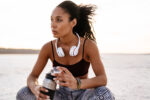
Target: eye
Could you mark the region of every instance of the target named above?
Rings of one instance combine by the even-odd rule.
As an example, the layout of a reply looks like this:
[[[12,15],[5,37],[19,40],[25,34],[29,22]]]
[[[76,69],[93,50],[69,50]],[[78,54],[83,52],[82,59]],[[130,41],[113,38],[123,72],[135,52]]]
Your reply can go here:
[[[52,21],[49,22],[53,22],[53,21],[52,17],[50,20]]]
[[[53,18],[51,18],[51,21],[53,21]]]
[[[61,22],[63,20],[59,18],[58,17],[57,22]]]

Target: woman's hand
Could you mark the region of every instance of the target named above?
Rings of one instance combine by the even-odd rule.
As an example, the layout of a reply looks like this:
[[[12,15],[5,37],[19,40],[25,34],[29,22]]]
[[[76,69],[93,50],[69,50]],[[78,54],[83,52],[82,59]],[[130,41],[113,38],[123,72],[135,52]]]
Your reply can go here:
[[[36,100],[50,100],[50,96],[48,96],[40,92],[40,91],[47,92],[48,92],[48,90],[39,85],[36,85],[34,88],[33,92],[36,97]]]
[[[72,89],[77,89],[77,81],[70,71],[67,69],[63,67],[57,67],[58,70],[60,70],[60,73],[56,73],[51,75],[55,76],[57,77],[53,79],[57,82],[56,83],[62,86],[68,87]]]

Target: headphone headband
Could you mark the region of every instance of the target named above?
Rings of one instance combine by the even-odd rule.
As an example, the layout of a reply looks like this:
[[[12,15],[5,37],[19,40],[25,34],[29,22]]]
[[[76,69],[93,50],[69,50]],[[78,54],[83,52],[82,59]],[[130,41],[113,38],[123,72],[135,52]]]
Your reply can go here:
[[[79,40],[78,43],[77,47],[79,50],[80,44],[80,37],[77,32],[76,34]]]
[[[78,44],[77,46],[72,46],[70,49],[70,53],[69,51],[70,56],[75,56],[79,53],[78,52],[80,45],[80,37],[77,32],[76,34],[78,38],[79,39]],[[65,55],[62,48],[61,47],[57,47],[58,39],[59,38],[57,38],[55,43],[56,51],[59,57],[64,57]]]

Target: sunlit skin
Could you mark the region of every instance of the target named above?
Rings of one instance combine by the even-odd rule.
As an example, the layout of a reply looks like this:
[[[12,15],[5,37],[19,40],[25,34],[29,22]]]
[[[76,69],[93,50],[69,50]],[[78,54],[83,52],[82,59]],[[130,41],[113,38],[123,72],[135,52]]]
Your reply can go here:
[[[52,32],[54,37],[58,38],[62,38],[62,39],[71,32],[72,32],[72,28],[75,26],[76,22],[77,21],[70,21],[69,19],[70,15],[63,10],[62,8],[58,7],[55,9],[54,10],[51,16],[51,26]]]
[[[73,33],[72,31],[73,27],[77,24],[76,19],[73,19],[71,22],[69,19],[70,15],[61,8],[60,7],[56,7],[52,13],[51,18],[50,16],[51,22],[51,27],[53,35],[55,38],[59,38],[58,46],[60,46],[62,47],[65,54],[65,57],[60,58],[57,54],[55,48],[54,50],[55,60],[65,65],[69,65],[74,64],[78,62],[82,59],[82,55],[83,44],[84,38],[80,38],[81,42],[81,43],[78,55],[74,57],[71,57],[69,54],[70,47],[78,44],[78,39]],[[88,79],[88,74],[78,77],[81,78],[81,89],[94,88],[99,86],[103,86],[107,84],[107,80],[105,72],[104,67],[100,58],[99,50],[98,49],[96,43],[91,40],[88,39],[86,42],[84,51],[84,55],[83,59],[91,63],[93,70],[95,74],[95,77]],[[39,86],[38,82],[38,78],[45,66],[46,65],[49,58],[53,63],[54,58],[53,57],[52,51],[51,42],[47,42],[42,48],[40,52],[36,63],[34,66],[34,67],[27,80],[27,83],[32,92],[34,93],[37,98],[37,100],[43,100],[49,97],[39,92],[41,90],[46,92],[46,90],[40,86]],[[59,83],[59,85],[68,87],[72,89],[76,89],[77,87],[77,82],[75,78],[69,70],[63,67],[59,66],[58,69],[62,72],[59,74],[55,74],[53,75],[57,77],[55,78],[56,82],[58,79]],[[53,46],[55,42],[55,40],[54,39],[53,42]],[[65,83],[63,82],[61,81],[65,81]]]

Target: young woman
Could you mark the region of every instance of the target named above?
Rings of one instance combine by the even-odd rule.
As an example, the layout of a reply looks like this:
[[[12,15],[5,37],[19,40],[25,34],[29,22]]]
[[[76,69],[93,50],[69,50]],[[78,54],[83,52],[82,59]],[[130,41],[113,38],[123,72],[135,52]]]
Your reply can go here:
[[[105,87],[107,83],[106,73],[105,72],[104,67],[100,58],[100,56],[94,35],[92,29],[90,20],[94,14],[95,8],[95,7],[88,5],[77,5],[71,1],[64,1],[58,5],[54,10],[52,13],[51,18],[51,27],[53,35],[57,39],[49,42],[44,45],[41,50],[37,61],[34,67],[27,80],[27,87],[22,88],[17,94],[17,100],[45,100],[49,99],[49,97],[39,92],[42,91],[46,91],[45,89],[41,87],[38,83],[38,78],[40,74],[45,66],[49,58],[53,62],[53,67],[58,66],[60,66],[56,68],[61,71],[61,73],[55,74],[53,75],[56,76],[55,80],[60,86],[61,87],[57,90],[56,91],[54,96],[54,100],[115,100],[114,97],[108,88]],[[95,77],[91,78],[88,78],[88,70],[90,65],[90,63],[95,74]]]

